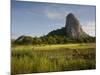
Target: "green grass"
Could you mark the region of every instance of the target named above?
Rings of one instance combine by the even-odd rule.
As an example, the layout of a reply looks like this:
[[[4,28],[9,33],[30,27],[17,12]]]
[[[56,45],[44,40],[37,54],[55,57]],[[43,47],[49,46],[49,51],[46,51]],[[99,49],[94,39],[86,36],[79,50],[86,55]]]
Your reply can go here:
[[[95,45],[94,43],[91,43],[87,44],[70,44],[54,45],[43,45],[31,46],[33,45],[25,46],[18,46],[12,47],[12,57],[11,70],[12,74],[16,74],[31,73],[49,72],[62,71],[67,71],[78,70],[95,69],[96,67],[95,54],[96,52]]]
[[[12,47],[12,51],[13,49],[16,50],[51,50],[49,49],[53,50],[56,49],[56,50],[60,48],[64,48],[75,49],[80,49],[84,48],[82,49],[87,48],[95,48],[95,44],[93,43],[88,43],[90,44],[86,43],[87,44],[84,43],[82,44],[65,44],[51,45],[34,45],[36,46],[32,45],[21,45]]]

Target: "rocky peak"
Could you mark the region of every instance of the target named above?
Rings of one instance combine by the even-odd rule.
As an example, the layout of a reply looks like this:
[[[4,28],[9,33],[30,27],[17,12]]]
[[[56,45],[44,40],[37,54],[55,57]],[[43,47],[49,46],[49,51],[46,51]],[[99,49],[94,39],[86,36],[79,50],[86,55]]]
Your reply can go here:
[[[75,14],[69,13],[66,17],[66,21],[65,25],[66,31],[66,35],[73,38],[85,37],[88,36],[82,29],[79,21],[74,15]]]

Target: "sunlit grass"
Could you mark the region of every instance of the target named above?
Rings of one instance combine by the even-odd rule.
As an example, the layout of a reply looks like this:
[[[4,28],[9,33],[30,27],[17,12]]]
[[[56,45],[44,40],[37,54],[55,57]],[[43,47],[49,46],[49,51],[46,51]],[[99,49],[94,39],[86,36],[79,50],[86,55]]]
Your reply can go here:
[[[95,44],[94,43],[90,43],[86,44],[82,43],[84,44],[62,44],[58,45],[60,44],[56,45],[34,45],[36,46],[32,45],[27,45],[29,46],[24,45],[20,46],[12,47],[12,51],[13,49],[16,50],[53,50],[62,48],[73,49],[80,49],[91,48],[95,48]]]
[[[67,71],[78,70],[95,69],[96,67],[95,54],[96,52],[95,47],[96,49],[95,44],[96,43],[91,43],[87,44],[70,44],[54,45],[39,45],[31,46],[33,45],[24,46],[26,45],[22,46],[16,46],[12,48],[12,57],[11,70],[12,74],[16,74],[31,73],[49,72],[62,71]]]

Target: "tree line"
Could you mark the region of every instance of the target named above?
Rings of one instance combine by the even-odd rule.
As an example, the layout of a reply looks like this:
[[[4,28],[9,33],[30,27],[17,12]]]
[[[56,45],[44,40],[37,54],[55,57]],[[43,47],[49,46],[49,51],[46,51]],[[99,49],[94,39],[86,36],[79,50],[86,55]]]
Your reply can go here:
[[[47,44],[61,44],[74,43],[91,43],[96,41],[95,38],[96,37],[92,37],[80,38],[82,37],[78,38],[73,38],[65,36],[55,35],[43,35],[45,36],[37,37],[25,36],[21,36],[17,39],[12,41],[12,44],[27,45],[34,45]]]

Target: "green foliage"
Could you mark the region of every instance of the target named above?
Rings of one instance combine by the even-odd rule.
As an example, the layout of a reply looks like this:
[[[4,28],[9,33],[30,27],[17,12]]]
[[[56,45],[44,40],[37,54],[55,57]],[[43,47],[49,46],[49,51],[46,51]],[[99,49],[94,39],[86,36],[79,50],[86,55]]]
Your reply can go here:
[[[42,39],[37,37],[34,37],[32,42],[33,46],[35,44],[41,44],[42,43]]]
[[[63,27],[60,29],[54,30],[48,33],[48,35],[55,35],[62,36],[66,36],[66,34],[65,30],[66,32],[65,27]]]
[[[20,36],[19,38],[14,41],[13,39],[12,44],[15,45],[13,44],[26,45],[34,45],[47,44],[61,44],[74,43],[95,43],[96,42],[96,38],[94,37],[89,36],[85,37],[81,37],[77,38],[68,37],[65,32],[65,28],[63,26],[63,28],[51,31],[51,32],[46,35],[39,37],[24,36]]]

